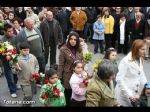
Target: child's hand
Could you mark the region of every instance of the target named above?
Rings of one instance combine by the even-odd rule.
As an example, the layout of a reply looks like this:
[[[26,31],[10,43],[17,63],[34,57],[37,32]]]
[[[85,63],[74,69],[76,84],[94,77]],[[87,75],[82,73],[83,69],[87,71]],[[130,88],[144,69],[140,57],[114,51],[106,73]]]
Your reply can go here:
[[[18,63],[16,63],[16,67],[15,65],[16,70],[21,70],[21,69]]]
[[[85,88],[86,87],[85,83],[81,82],[79,85],[80,88]]]
[[[49,105],[49,103],[47,102],[45,102],[45,106],[48,107]]]

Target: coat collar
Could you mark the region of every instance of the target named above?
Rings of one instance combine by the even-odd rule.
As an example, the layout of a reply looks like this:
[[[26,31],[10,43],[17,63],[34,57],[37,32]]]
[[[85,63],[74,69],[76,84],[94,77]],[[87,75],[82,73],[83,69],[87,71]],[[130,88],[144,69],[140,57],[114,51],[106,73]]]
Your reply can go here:
[[[139,64],[135,61],[134,61],[132,57],[132,53],[130,51],[127,56],[128,61],[134,66],[132,67],[136,67],[141,70],[143,67],[142,57],[141,59],[140,57],[140,65],[137,65]]]
[[[101,94],[105,94],[103,95],[107,96],[111,98],[114,98],[115,94],[114,96],[114,88],[112,80],[110,83],[110,88],[106,85],[104,81],[102,81],[96,74],[95,79],[96,79],[95,82],[96,82],[103,93]]]

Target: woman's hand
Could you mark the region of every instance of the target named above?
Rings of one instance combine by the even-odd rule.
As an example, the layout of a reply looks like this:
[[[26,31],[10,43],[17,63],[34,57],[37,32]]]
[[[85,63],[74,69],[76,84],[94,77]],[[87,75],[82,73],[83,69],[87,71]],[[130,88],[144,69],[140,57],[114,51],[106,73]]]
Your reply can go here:
[[[128,98],[133,102],[135,102],[138,98],[139,100],[139,96],[135,95],[136,96],[132,96]]]

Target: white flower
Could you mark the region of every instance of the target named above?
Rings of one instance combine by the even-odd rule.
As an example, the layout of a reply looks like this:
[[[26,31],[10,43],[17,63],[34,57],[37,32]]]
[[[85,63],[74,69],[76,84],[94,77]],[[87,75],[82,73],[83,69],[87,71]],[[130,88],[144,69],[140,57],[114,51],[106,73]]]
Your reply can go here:
[[[13,46],[9,45],[7,46],[7,50],[13,50]]]
[[[40,76],[44,78],[45,76],[45,74],[41,73],[40,72]]]
[[[61,91],[59,96],[61,97],[65,96],[64,95]]]

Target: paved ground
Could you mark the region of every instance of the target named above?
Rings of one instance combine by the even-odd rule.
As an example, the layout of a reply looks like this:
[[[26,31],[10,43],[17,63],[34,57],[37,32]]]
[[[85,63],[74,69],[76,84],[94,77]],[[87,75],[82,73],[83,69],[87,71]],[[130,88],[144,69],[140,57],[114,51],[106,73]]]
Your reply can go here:
[[[20,105],[19,105],[19,101],[21,101],[23,97],[23,93],[21,89],[16,91],[18,92],[17,93],[18,97],[16,98],[11,98],[9,93],[6,80],[4,76],[0,77],[0,102],[2,106],[10,106],[8,107],[13,106],[22,106]],[[150,67],[150,60],[146,60],[144,64],[144,69],[147,79],[150,80],[150,69],[149,71]],[[36,106],[43,106],[39,103],[38,98],[40,88],[39,90],[38,88],[38,91],[36,95],[34,95],[33,100],[33,105]],[[95,54],[93,58],[92,61],[93,63],[95,59],[96,60],[98,57],[102,57],[104,56],[99,53],[98,52],[96,55]],[[118,64],[120,61],[124,56],[123,54],[118,54]],[[93,49],[93,45],[92,44],[88,44],[89,48],[89,49],[92,53]],[[59,51],[56,53],[58,53],[57,56],[57,64],[58,62],[58,57]],[[16,102],[11,102],[13,101],[18,101],[17,105]]]

